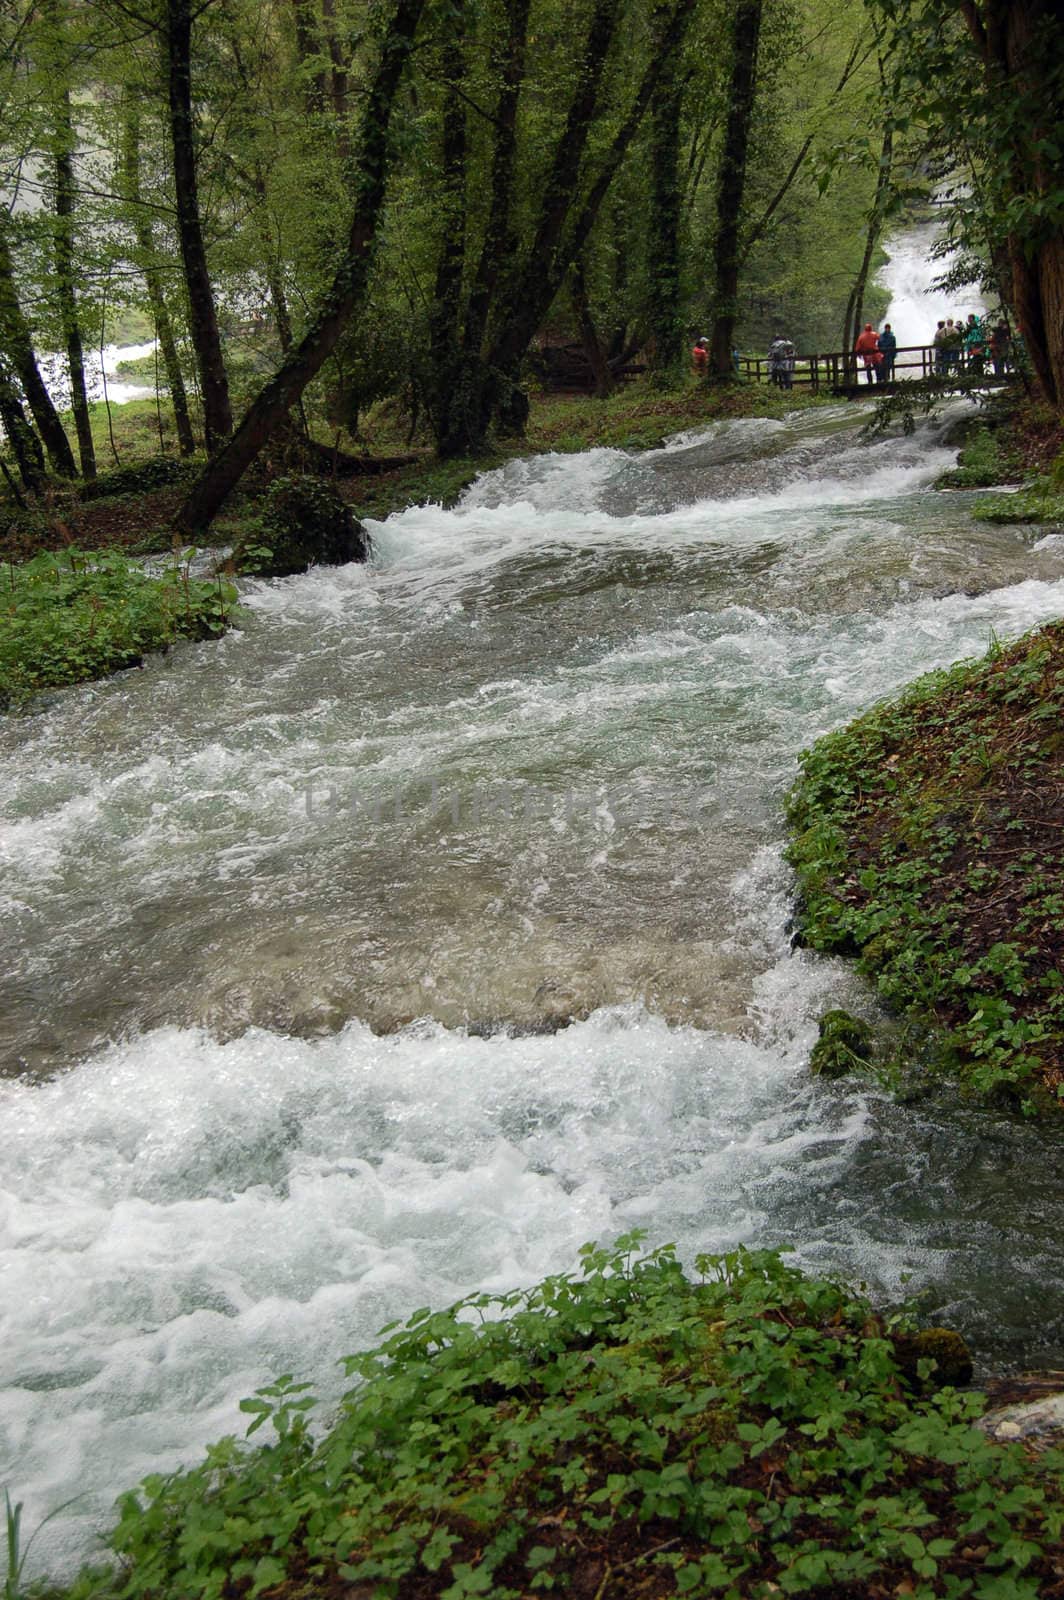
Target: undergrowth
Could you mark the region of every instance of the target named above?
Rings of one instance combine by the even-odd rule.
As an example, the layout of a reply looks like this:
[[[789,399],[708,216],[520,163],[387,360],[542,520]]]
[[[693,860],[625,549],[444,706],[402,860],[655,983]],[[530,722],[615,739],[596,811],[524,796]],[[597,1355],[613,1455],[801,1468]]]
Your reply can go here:
[[[117,552],[86,553],[71,549],[60,554],[44,553],[23,564],[0,567],[0,710],[21,706],[39,691],[85,681],[140,662],[146,653],[166,648],[180,637],[203,638],[221,633],[229,626],[236,598],[236,589],[220,580],[203,581],[190,578],[188,557],[172,564],[159,576],[148,576],[139,565]]]
[[[937,1061],[978,1094],[1036,1109],[1064,1103],[1064,625],[1057,622],[1003,650],[995,641],[986,659],[922,677],[897,701],[878,706],[802,755],[800,778],[789,799],[790,859],[796,869],[802,902],[802,938],[815,949],[855,955],[894,1011],[937,1026]]]
[[[928,1599],[1037,1600],[1064,1574],[1062,1454],[1032,1460],[1018,1447],[995,1443],[972,1425],[983,1398],[933,1384],[934,1361],[923,1360],[908,1388],[888,1327],[859,1296],[833,1283],[806,1278],[770,1251],[700,1258],[701,1282],[686,1278],[670,1247],[640,1256],[634,1233],[610,1251],[584,1246],[582,1275],[551,1277],[529,1292],[471,1298],[444,1312],[418,1311],[376,1349],[343,1363],[355,1384],[326,1435],[315,1442],[305,1388],[284,1376],[242,1406],[270,1441],[258,1448],[226,1438],[191,1470],[150,1478],[123,1499],[110,1544],[121,1565],[111,1578],[86,1573],[68,1599],[197,1600],[266,1596],[271,1600],[469,1600],[529,1600],[548,1593],[598,1600],[626,1597],[820,1595],[832,1600]]]

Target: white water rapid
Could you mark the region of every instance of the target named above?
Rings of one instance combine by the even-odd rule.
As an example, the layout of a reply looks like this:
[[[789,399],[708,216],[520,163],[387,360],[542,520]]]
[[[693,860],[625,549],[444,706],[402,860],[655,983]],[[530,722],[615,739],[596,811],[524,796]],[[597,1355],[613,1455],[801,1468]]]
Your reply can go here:
[[[88,1555],[116,1493],[242,1426],[237,1401],[283,1370],[310,1378],[326,1399],[339,1391],[337,1360],[416,1307],[574,1267],[578,1245],[638,1226],[691,1255],[736,1244],[792,1243],[803,1262],[864,1280],[886,1300],[921,1291],[994,1362],[1063,1357],[1059,1139],[1011,1120],[931,1102],[899,1107],[859,1084],[815,1084],[805,1070],[818,1012],[828,1004],[873,1005],[845,964],[789,951],[780,803],[803,745],[913,677],[1064,612],[1064,555],[1031,534],[974,523],[968,496],[929,491],[953,455],[930,430],[869,445],[858,440],[855,405],[779,422],[722,423],[640,456],[605,450],[514,463],[478,481],[456,510],[416,509],[374,528],[374,563],[247,586],[245,626],[221,642],[194,646],[0,724],[0,853],[6,958],[0,969],[0,1372],[0,1479],[25,1506],[25,1526],[79,1496],[40,1536],[33,1562],[58,1574]]]

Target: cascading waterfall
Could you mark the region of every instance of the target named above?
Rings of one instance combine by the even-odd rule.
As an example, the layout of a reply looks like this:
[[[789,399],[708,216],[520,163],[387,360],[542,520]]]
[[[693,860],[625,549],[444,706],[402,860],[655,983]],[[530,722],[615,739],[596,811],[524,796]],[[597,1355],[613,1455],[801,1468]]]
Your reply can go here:
[[[0,727],[2,904],[12,955],[0,976],[0,1037],[13,1074],[0,1082],[0,1473],[32,1522],[77,1493],[81,1497],[43,1532],[35,1558],[54,1573],[84,1558],[118,1491],[242,1427],[237,1401],[282,1370],[308,1376],[326,1399],[340,1390],[337,1359],[413,1308],[571,1268],[580,1243],[639,1226],[690,1256],[740,1243],[794,1245],[802,1262],[864,1280],[887,1299],[920,1291],[994,1362],[1062,1359],[1064,1296],[1058,1253],[1064,1203],[1052,1178],[1060,1134],[938,1102],[899,1107],[868,1086],[811,1082],[805,1064],[820,1009],[875,1004],[845,964],[789,950],[780,801],[803,745],[915,676],[1064,612],[1064,557],[1053,541],[972,521],[969,496],[926,492],[953,455],[935,431],[862,444],[853,406],[788,420],[721,423],[639,456],[608,450],[515,462],[477,481],[456,510],[414,509],[375,528],[375,563],[247,586],[242,631],[75,692]]]

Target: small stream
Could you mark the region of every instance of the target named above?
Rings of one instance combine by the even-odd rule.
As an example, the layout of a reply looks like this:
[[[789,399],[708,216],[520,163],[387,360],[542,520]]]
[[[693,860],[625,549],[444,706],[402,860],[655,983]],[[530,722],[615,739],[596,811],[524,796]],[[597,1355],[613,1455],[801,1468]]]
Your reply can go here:
[[[865,444],[859,407],[846,404],[788,420],[720,423],[639,455],[609,449],[516,462],[478,480],[455,510],[414,509],[374,527],[374,563],[245,585],[245,624],[222,642],[193,646],[0,723],[0,897],[7,957],[0,970],[0,1472],[30,1524],[73,1494],[81,1498],[43,1532],[34,1557],[53,1572],[84,1558],[116,1492],[241,1427],[237,1401],[281,1370],[308,1376],[327,1400],[342,1386],[336,1360],[415,1307],[572,1268],[579,1244],[637,1226],[691,1256],[740,1243],[793,1245],[802,1264],[845,1274],[891,1302],[912,1294],[966,1332],[984,1363],[999,1366],[1064,1362],[1062,1134],[942,1101],[899,1107],[864,1085],[811,1082],[805,1066],[820,1009],[844,1003],[873,1016],[876,1003],[844,963],[789,950],[781,804],[801,747],[916,676],[1064,612],[1062,541],[973,521],[970,496],[929,492],[954,455],[936,429]]]

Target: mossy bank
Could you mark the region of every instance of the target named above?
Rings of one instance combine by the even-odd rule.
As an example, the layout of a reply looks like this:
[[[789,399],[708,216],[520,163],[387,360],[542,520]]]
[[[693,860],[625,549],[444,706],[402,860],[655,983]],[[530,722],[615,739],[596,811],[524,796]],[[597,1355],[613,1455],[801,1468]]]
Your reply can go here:
[[[1034,1111],[1064,1111],[1064,626],[1051,624],[1006,648],[994,644],[986,658],[925,676],[890,704],[880,705],[807,751],[787,809],[793,836],[789,851],[801,894],[800,938],[816,950],[854,955],[891,1009],[915,1026],[901,1047],[900,1065],[912,1068],[919,1036],[922,1071],[950,1073],[970,1092]]]
[[[928,1350],[956,1352],[957,1339],[920,1341],[838,1284],[806,1278],[769,1251],[702,1259],[688,1278],[669,1249],[639,1256],[636,1234],[607,1251],[585,1246],[582,1274],[553,1277],[527,1293],[477,1297],[443,1312],[419,1311],[375,1350],[344,1363],[357,1383],[324,1433],[307,1427],[312,1401],[287,1377],[243,1403],[259,1448],[229,1438],[191,1470],[150,1479],[123,1499],[111,1544],[117,1571],[84,1575],[70,1600],[207,1600],[260,1595],[272,1600],[528,1600],[549,1592],[585,1600],[661,1600],[674,1595],[753,1600],[781,1594],[852,1600],[894,1596],[1029,1600],[1055,1592],[1064,1568],[1064,1455],[995,1442],[976,1426],[985,1398],[951,1386],[969,1377],[963,1361],[946,1372]]]

